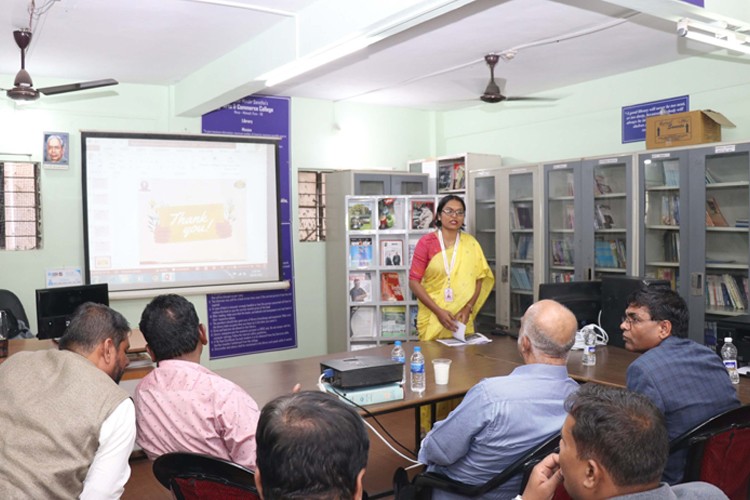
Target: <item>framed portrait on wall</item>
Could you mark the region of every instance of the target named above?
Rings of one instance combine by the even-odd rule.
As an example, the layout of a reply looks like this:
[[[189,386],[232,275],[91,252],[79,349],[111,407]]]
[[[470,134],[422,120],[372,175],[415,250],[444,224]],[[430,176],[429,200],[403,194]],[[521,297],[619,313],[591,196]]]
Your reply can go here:
[[[43,167],[48,168],[68,169],[69,164],[69,134],[61,132],[44,132],[43,157]]]

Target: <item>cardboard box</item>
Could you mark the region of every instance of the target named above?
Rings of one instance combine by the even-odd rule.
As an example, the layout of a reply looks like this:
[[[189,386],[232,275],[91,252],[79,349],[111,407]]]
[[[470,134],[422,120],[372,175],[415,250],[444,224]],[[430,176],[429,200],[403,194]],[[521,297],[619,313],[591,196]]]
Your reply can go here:
[[[732,128],[736,126],[720,113],[710,110],[700,110],[681,113],[651,116],[646,119],[646,145],[648,149],[684,146],[721,141],[721,126]]]

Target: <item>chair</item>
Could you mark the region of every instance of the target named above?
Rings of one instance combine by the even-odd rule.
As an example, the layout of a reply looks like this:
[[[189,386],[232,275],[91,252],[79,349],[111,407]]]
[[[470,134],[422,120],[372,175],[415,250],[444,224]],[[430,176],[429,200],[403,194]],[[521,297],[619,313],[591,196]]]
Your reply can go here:
[[[29,325],[29,322],[23,306],[20,300],[13,292],[4,289],[0,289],[0,310],[6,310],[10,312],[12,316],[16,321],[11,321],[11,329],[10,334],[11,338],[16,336],[19,332],[17,322],[19,320],[24,322],[27,329]]]
[[[179,452],[165,454],[159,457],[153,462],[153,471],[155,476],[160,483],[171,491],[174,499],[181,500],[209,500],[213,499],[232,500],[260,500],[255,485],[253,471],[232,462],[200,454]]]
[[[557,451],[561,433],[557,433],[523,455],[497,475],[485,483],[478,485],[470,485],[453,480],[444,475],[433,472],[422,472],[415,476],[409,484],[406,472],[403,468],[398,468],[394,475],[394,491],[396,500],[422,500],[431,498],[433,488],[468,497],[476,497],[484,494],[500,486],[519,473],[523,475],[521,486],[519,493],[523,491],[534,466],[550,453]],[[564,489],[559,487],[554,498],[560,500]]]
[[[747,500],[750,496],[750,404],[729,410],[706,421],[673,440],[670,446],[670,453],[687,448],[687,459],[683,481],[704,481],[716,485],[732,500]]]

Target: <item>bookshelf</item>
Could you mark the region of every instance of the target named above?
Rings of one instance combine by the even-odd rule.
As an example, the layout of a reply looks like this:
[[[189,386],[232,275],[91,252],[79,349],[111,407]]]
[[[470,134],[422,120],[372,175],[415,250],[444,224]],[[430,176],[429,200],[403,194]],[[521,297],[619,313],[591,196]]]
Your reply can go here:
[[[593,158],[544,165],[545,191],[545,217],[547,232],[547,250],[545,278],[547,282],[562,282],[600,279],[606,275],[625,275],[631,273],[634,268],[632,261],[634,243],[633,232],[633,194],[632,183],[633,157],[628,155],[624,156]]]
[[[328,221],[346,228],[340,241],[327,240],[329,261],[334,261],[328,273],[328,299],[329,313],[338,306],[337,316],[329,315],[329,348],[332,352],[344,350],[353,351],[399,340],[417,340],[416,324],[417,302],[409,290],[408,274],[414,249],[419,238],[432,230],[439,197],[435,195],[417,195],[395,196],[345,196],[343,200],[344,209],[338,222]],[[330,271],[334,268],[343,269],[344,273]],[[335,254],[346,257],[337,261]]]
[[[716,341],[715,326],[721,319],[748,313],[748,266],[750,262],[750,234],[747,227],[750,214],[750,144],[720,144],[708,147],[697,147],[675,151],[660,150],[639,155],[639,165],[642,179],[644,224],[641,248],[644,257],[642,271],[645,275],[669,279],[687,302],[690,310],[690,339],[712,346]]]
[[[430,182],[435,182],[430,187],[428,192],[442,195],[451,194],[465,194],[468,189],[468,176],[471,171],[482,170],[501,166],[501,157],[497,155],[476,153],[465,153],[439,157],[431,159],[414,160],[407,162],[407,168],[413,172],[424,172],[430,174]]]

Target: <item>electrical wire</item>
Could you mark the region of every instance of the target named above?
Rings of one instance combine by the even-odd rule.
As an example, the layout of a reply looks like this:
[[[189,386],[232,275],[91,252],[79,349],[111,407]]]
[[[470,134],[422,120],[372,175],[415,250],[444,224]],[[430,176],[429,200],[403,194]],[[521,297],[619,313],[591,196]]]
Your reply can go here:
[[[338,391],[335,387],[331,386],[327,388],[323,385],[323,378],[332,378],[333,373],[325,370],[318,379],[318,387],[321,391],[328,392],[329,390],[344,400],[350,403],[365,412],[365,414],[375,422],[390,439],[402,449],[416,457],[416,453],[396,439],[377,418],[377,417],[366,408],[353,401]],[[388,441],[381,435],[364,419],[363,420],[366,425],[371,428],[376,435],[390,448],[398,455],[414,463],[413,459],[403,456],[398,450],[394,449]]]

